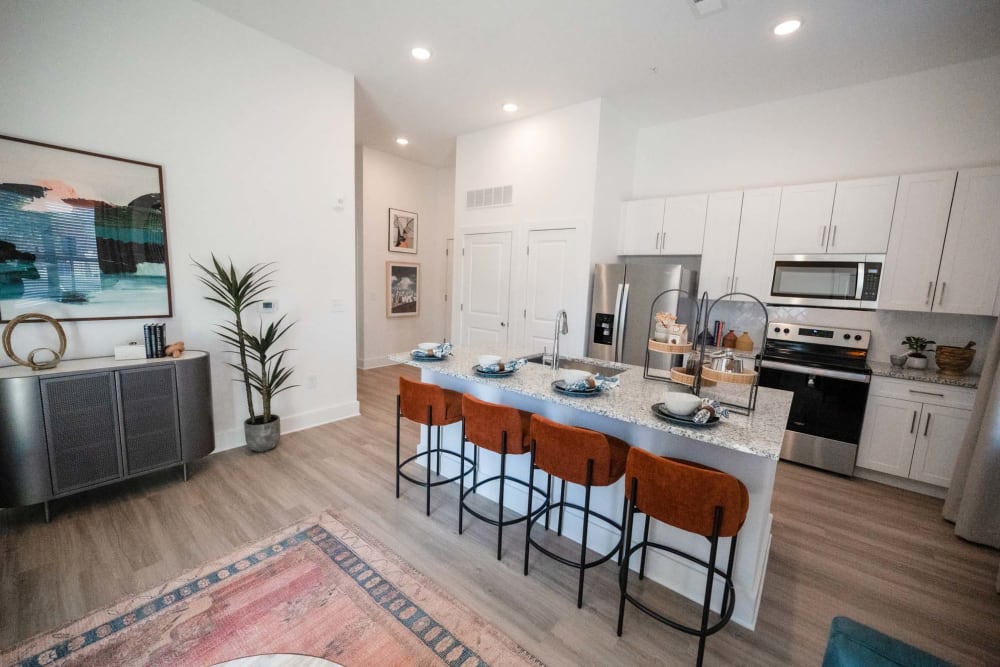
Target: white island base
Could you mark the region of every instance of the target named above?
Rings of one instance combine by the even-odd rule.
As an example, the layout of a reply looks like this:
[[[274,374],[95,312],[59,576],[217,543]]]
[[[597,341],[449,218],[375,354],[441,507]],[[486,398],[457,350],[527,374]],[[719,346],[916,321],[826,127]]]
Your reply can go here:
[[[509,378],[481,378],[472,371],[477,355],[487,350],[458,350],[446,361],[415,362],[405,353],[391,355],[392,359],[422,368],[422,380],[479,398],[539,414],[555,421],[608,433],[655,454],[686,459],[728,472],[744,482],[749,492],[749,511],[739,535],[733,575],[736,599],[732,621],[751,630],[755,627],[768,558],[771,535],[770,508],[780,447],[791,398],[788,392],[760,389],[757,410],[749,416],[735,415],[713,427],[695,428],[675,425],[654,417],[651,408],[668,391],[682,391],[680,387],[643,379],[641,367],[616,365],[627,370],[619,375],[620,386],[603,395],[578,399],[556,394],[549,385],[555,377],[549,368],[530,363]],[[699,603],[704,597],[705,571],[694,564],[665,552],[647,551],[646,577]],[[653,521],[651,538],[708,561],[709,540]],[[609,487],[594,487],[591,496],[591,509],[619,521],[623,511],[624,479]],[[592,518],[587,546],[597,553],[608,553],[617,541],[617,532]],[[582,512],[565,510],[563,535],[578,542],[582,539]],[[504,505],[523,514],[526,508],[526,491],[517,485],[507,485]],[[480,450],[480,478],[499,474],[499,455]],[[507,474],[528,480],[529,456],[508,456]],[[461,425],[443,428],[442,444],[451,451],[461,450]],[[458,462],[447,456],[441,461],[443,476],[458,473]],[[583,506],[583,487],[568,485],[568,499]],[[718,560],[723,568],[729,553],[729,539],[721,539]],[[497,485],[485,485],[480,495],[497,501]],[[723,586],[714,587],[713,610],[719,610]],[[536,487],[544,488],[546,475],[536,471]],[[641,524],[633,531],[635,543],[641,538]],[[557,496],[559,484],[555,479],[552,492]],[[633,570],[638,568],[638,557],[632,557]]]

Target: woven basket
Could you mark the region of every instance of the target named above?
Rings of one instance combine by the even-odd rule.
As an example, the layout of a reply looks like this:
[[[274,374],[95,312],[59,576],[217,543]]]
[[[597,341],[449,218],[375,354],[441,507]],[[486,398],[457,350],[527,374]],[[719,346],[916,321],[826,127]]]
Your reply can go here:
[[[935,362],[938,368],[937,374],[948,376],[960,376],[968,369],[974,358],[976,350],[973,348],[964,348],[938,345],[935,351]]]

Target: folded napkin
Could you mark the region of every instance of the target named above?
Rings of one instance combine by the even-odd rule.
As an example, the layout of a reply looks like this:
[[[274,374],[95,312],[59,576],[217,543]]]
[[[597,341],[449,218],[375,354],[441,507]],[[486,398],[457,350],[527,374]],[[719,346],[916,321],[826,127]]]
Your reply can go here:
[[[452,349],[451,343],[443,343],[428,351],[417,349],[411,350],[411,356],[415,358],[442,358],[450,354]]]
[[[615,388],[618,383],[618,378],[607,378],[599,374],[596,374],[573,383],[564,383],[564,389],[568,391],[579,392],[583,392],[595,390],[602,390]]]
[[[504,361],[479,367],[481,371],[488,373],[513,372],[521,368],[527,363],[526,359],[522,358],[520,359],[515,359],[504,362]]]
[[[716,415],[725,418],[729,419],[729,410],[721,405],[718,401],[706,398],[702,400],[702,405],[693,416],[692,419],[695,423],[704,424],[708,422],[712,416]]]

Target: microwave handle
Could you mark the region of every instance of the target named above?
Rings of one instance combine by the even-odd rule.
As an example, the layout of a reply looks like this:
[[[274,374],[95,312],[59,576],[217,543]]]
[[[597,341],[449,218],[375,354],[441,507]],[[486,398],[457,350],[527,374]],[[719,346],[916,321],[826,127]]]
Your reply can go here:
[[[866,266],[866,262],[859,262],[858,271],[856,282],[856,299],[862,299],[864,294],[864,282]]]

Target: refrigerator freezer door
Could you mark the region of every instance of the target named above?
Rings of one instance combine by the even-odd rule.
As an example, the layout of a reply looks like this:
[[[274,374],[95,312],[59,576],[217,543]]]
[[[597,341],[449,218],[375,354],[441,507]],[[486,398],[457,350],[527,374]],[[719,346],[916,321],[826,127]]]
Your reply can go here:
[[[625,278],[625,264],[598,264],[594,267],[592,300],[588,336],[588,357],[611,361],[616,360],[615,352],[620,344],[620,328],[618,321]]]

